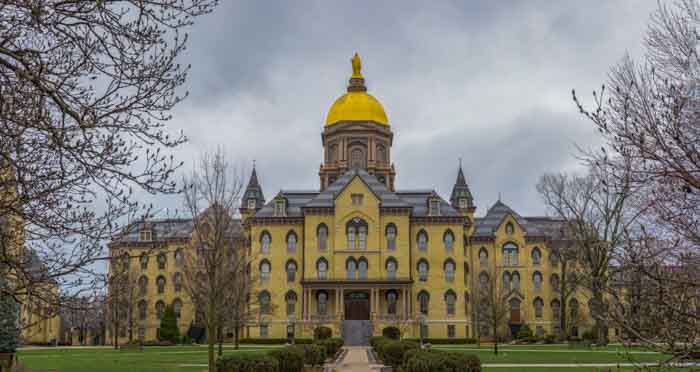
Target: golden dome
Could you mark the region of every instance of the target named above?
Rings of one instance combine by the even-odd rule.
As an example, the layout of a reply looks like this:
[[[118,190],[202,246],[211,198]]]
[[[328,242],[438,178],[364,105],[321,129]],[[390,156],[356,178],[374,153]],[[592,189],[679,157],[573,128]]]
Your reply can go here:
[[[352,60],[353,73],[350,79],[350,83],[347,90],[349,92],[340,97],[334,102],[329,111],[326,120],[326,126],[329,126],[340,121],[371,121],[379,124],[388,125],[388,119],[384,109],[380,102],[374,97],[366,92],[366,88],[364,84],[364,79],[361,73],[361,63],[359,57],[356,52]]]

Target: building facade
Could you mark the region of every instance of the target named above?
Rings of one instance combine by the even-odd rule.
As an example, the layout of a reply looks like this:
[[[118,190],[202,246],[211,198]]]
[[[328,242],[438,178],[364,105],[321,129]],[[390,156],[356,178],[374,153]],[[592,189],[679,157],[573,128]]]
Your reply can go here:
[[[316,327],[328,327],[351,343],[382,332],[385,327],[396,326],[408,337],[453,338],[477,337],[490,338],[495,334],[482,314],[486,287],[497,288],[502,308],[507,312],[498,331],[503,336],[516,333],[525,323],[538,335],[559,333],[561,269],[553,246],[561,239],[561,221],[546,217],[523,217],[499,200],[479,218],[474,200],[460,164],[449,200],[432,189],[395,189],[396,171],[390,154],[395,134],[381,103],[367,92],[359,56],[354,56],[347,92],[332,104],[322,131],[323,161],[319,170],[319,188],[315,190],[283,190],[267,201],[254,168],[240,204],[240,234],[252,261],[250,270],[257,283],[255,293],[261,314],[244,329],[244,336],[267,338],[310,337]],[[192,245],[192,220],[153,220],[132,225],[124,234],[110,244],[113,258],[125,254],[137,289],[131,312],[121,312],[119,343],[137,337],[147,340],[156,339],[162,311],[166,305],[174,306],[183,335],[196,323],[196,312],[182,286],[182,252]],[[584,299],[576,294],[566,300],[571,335],[589,326]]]

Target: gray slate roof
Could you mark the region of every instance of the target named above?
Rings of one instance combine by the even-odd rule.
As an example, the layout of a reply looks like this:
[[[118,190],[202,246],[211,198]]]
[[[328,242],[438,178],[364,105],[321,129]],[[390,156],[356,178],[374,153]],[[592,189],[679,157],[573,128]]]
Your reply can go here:
[[[255,215],[255,217],[274,217],[274,205],[275,199],[282,197],[286,199],[287,203],[287,217],[299,217],[303,216],[301,208],[307,205],[313,198],[319,194],[317,191],[299,190],[281,190],[276,197],[263,206]]]
[[[474,237],[493,236],[495,231],[500,225],[505,217],[510,213],[516,221],[525,231],[526,235],[533,236],[538,236],[543,235],[539,225],[535,223],[531,223],[528,219],[522,217],[505,204],[499,200],[489,209],[485,217],[476,219],[475,224]]]
[[[405,191],[396,191],[400,198],[413,206],[412,215],[416,217],[421,217],[428,216],[428,198],[432,195],[438,195],[432,190],[409,190]],[[458,217],[462,215],[448,203],[440,197],[440,216]]]
[[[137,222],[130,225],[125,229],[124,233],[113,241],[116,243],[128,243],[139,242],[139,231],[145,226],[149,226],[152,232],[152,241],[159,241],[171,239],[187,239],[191,237],[193,226],[193,219],[154,219],[143,222]],[[233,227],[233,234],[241,234],[243,230],[240,219],[235,219]]]

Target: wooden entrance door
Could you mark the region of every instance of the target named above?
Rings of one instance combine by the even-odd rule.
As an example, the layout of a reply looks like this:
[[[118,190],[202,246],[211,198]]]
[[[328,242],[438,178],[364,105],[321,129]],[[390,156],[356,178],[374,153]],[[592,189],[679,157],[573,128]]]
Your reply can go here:
[[[370,306],[369,297],[368,293],[364,292],[353,292],[345,295],[345,320],[370,320]]]

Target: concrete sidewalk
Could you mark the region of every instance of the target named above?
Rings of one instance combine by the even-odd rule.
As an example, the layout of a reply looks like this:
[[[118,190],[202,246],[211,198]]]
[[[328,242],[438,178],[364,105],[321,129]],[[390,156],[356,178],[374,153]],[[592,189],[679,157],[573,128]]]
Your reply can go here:
[[[343,359],[336,367],[337,371],[348,372],[371,372],[379,369],[370,364],[368,357],[368,347],[362,346],[349,346],[345,347],[348,351]]]

